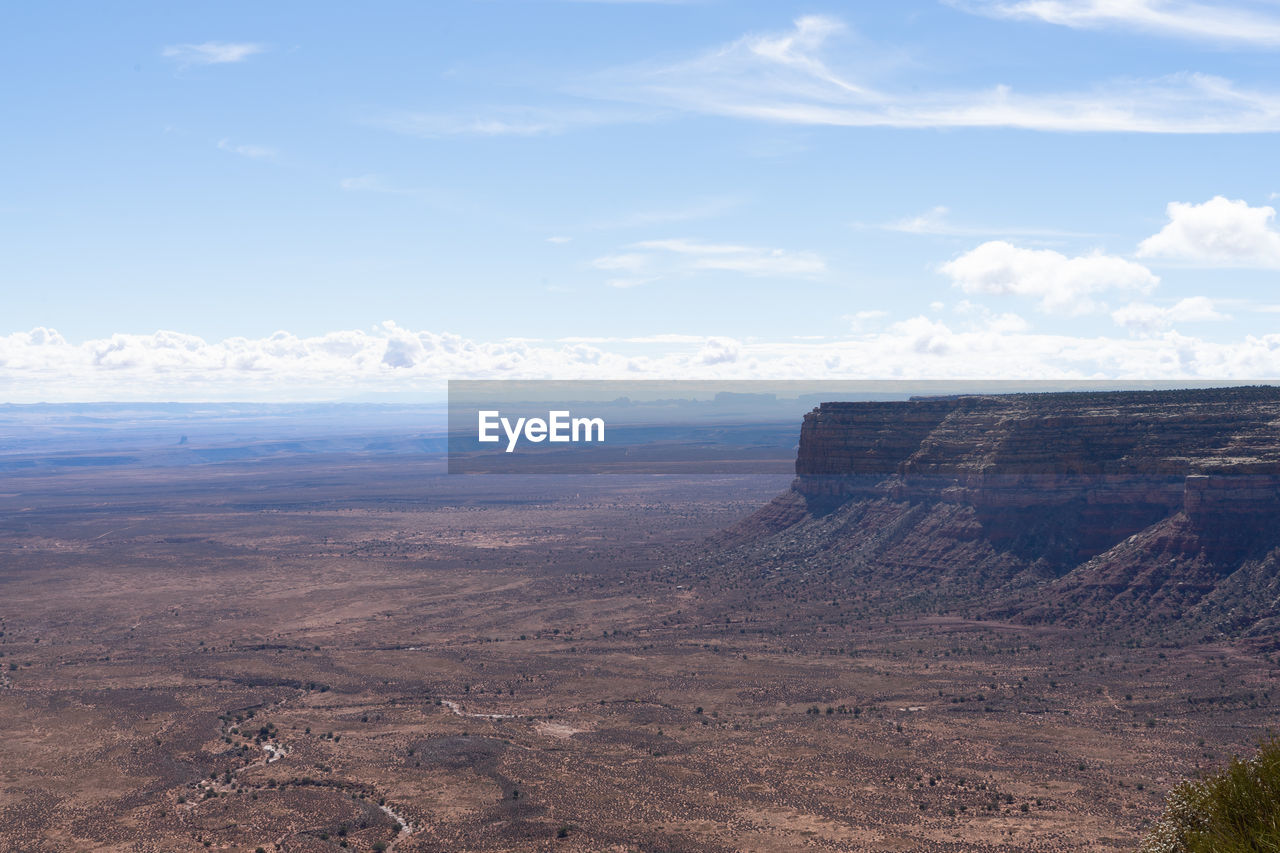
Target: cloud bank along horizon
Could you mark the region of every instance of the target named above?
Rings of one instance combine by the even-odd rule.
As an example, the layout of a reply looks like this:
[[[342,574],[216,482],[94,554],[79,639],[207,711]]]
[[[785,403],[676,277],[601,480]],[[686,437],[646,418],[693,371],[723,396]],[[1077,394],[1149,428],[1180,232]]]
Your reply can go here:
[[[1280,16],[1273,4],[1243,2],[1213,9],[1179,2],[915,2],[855,11],[770,4],[499,2],[392,7],[386,19],[323,6],[267,16],[235,2],[214,10],[159,9],[125,42],[91,38],[96,10],[73,32],[47,10],[24,10],[25,40],[9,56],[16,76],[42,85],[1,96],[24,132],[0,143],[22,168],[0,210],[8,230],[8,329],[0,329],[0,396],[9,401],[139,399],[331,399],[381,393],[439,394],[447,378],[836,378],[847,377],[1266,378],[1280,375],[1280,237],[1273,204],[1279,187],[1269,154],[1280,126],[1280,87],[1274,87]]]

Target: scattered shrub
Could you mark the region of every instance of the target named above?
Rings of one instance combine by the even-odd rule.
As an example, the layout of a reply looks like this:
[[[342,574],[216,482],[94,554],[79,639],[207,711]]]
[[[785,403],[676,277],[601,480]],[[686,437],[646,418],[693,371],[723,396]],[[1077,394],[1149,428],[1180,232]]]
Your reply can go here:
[[[1184,782],[1169,793],[1164,814],[1144,841],[1141,849],[1142,853],[1257,853],[1280,849],[1280,740],[1274,736],[1262,744],[1256,754],[1248,760],[1235,759],[1223,770],[1197,781]]]

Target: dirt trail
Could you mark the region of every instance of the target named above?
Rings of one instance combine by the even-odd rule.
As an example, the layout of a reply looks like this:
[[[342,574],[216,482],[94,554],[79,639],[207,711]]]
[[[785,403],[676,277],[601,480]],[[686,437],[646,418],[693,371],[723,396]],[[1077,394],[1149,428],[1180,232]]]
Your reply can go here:
[[[223,777],[201,780],[196,788],[200,793],[200,798],[190,800],[179,806],[179,818],[195,811],[204,799],[216,794],[220,796],[228,794],[237,788],[251,791],[266,790],[268,786],[256,784],[241,784],[240,777],[244,771],[264,767],[282,760],[291,754],[287,746],[277,737],[260,742],[261,756],[248,764],[229,770]],[[383,803],[378,808],[401,828],[388,843],[386,849],[389,853],[404,839],[415,833],[418,829],[410,821],[391,806]],[[286,706],[289,700],[285,699],[273,704],[259,712],[265,716]],[[219,739],[226,737],[234,725],[228,720],[223,722],[218,734]],[[289,836],[297,834],[296,829],[275,840],[275,847],[282,850]]]
[[[389,843],[386,849],[388,853],[394,850],[400,841],[412,835],[417,830],[404,816],[393,810],[392,807],[384,804],[379,807],[394,823],[400,825],[401,829]]]
[[[507,714],[498,714],[494,713],[488,714],[467,712],[463,706],[451,700],[442,700],[441,704],[449,708],[455,715],[472,718],[497,720],[500,719],[515,719],[517,715]]]

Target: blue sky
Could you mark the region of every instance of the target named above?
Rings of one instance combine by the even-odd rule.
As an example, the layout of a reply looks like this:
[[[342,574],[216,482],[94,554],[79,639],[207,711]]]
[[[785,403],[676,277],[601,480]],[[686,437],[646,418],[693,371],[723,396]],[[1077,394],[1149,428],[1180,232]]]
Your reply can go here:
[[[572,2],[557,0],[425,3],[152,3],[12,4],[0,14],[4,163],[0,399],[334,398],[383,393],[433,393],[447,377],[597,377],[1272,377],[1280,375],[1280,234],[1274,216],[1280,119],[1280,2],[1201,4],[1152,0],[962,0],[894,3]]]

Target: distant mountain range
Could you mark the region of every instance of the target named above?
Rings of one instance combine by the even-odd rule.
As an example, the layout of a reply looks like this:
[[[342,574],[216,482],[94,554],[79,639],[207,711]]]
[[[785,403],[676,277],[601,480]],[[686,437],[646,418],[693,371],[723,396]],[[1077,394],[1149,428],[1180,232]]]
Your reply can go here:
[[[234,403],[73,403],[61,404],[0,405],[0,471],[51,471],[100,466],[180,466],[317,453],[442,454],[447,447],[445,406],[353,403],[277,404]]]

